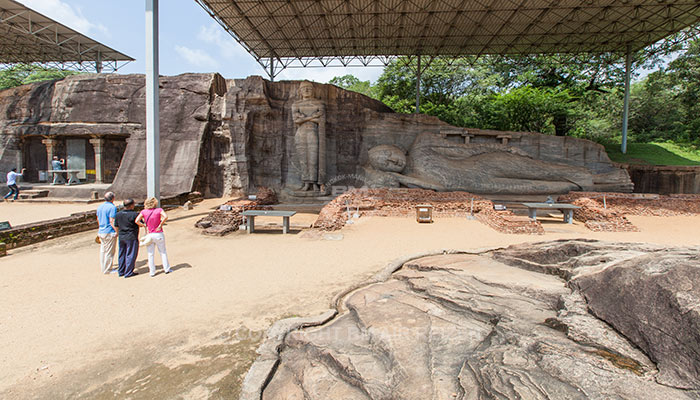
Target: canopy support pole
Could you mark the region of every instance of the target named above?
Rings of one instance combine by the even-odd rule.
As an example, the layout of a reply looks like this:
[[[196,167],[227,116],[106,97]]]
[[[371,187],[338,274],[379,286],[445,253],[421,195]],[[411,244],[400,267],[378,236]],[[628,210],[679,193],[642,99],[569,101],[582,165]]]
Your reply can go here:
[[[271,83],[272,82],[274,82],[275,75],[274,74],[274,57],[271,56],[270,59],[270,69],[269,74]]]
[[[101,51],[98,50],[97,55],[97,59],[95,63],[95,69],[98,74],[102,73],[103,68],[102,59],[102,55]]]
[[[632,54],[630,46],[628,44],[626,53],[625,70],[625,87],[624,98],[623,113],[622,136],[621,152],[626,155],[627,149],[627,141],[628,131],[630,98],[630,94],[631,86],[630,82],[631,78],[631,74]]]
[[[415,113],[418,114],[420,113],[420,103],[421,81],[421,55],[417,55],[417,62],[416,85],[416,104]]]
[[[159,48],[158,25],[158,0],[146,0],[146,115],[146,142],[147,194],[149,198],[154,197],[160,200],[160,147],[159,116]]]

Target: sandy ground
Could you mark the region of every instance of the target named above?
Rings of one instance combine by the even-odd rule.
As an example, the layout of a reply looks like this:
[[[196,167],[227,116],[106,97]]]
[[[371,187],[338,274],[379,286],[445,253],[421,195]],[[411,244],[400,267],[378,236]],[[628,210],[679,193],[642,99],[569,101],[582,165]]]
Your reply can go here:
[[[224,398],[236,393],[264,329],[281,317],[316,314],[328,308],[331,298],[341,290],[374,274],[393,259],[423,251],[443,249],[469,249],[545,240],[581,237],[614,241],[645,242],[673,245],[700,245],[700,217],[629,217],[643,232],[629,233],[593,233],[580,224],[566,225],[557,218],[543,218],[546,236],[503,235],[477,222],[459,218],[438,219],[432,224],[417,224],[413,218],[362,218],[354,225],[328,235],[312,237],[295,231],[285,236],[276,228],[249,235],[241,232],[222,238],[203,237],[192,224],[221,200],[209,200],[190,211],[170,211],[171,220],[165,228],[169,256],[175,272],[149,277],[145,266],[146,252],[142,248],[137,264],[140,275],[129,279],[100,274],[95,232],[87,232],[12,251],[0,264],[0,398]],[[316,215],[300,214],[292,218],[292,225],[309,225]]]
[[[0,201],[0,221],[9,221],[14,228],[14,226],[69,216],[74,213],[95,210],[102,203],[93,203],[89,204],[81,203],[36,203],[14,202],[4,202]]]

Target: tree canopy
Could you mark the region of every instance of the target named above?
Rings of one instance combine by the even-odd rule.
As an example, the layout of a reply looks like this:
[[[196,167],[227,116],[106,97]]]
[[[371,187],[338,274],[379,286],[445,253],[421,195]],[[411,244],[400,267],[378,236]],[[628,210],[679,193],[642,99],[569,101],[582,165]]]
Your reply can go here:
[[[52,80],[61,79],[67,76],[77,74],[75,71],[68,71],[27,64],[17,64],[0,71],[0,90],[31,83]]]
[[[476,128],[540,132],[549,134],[578,136],[603,142],[617,140],[621,133],[622,102],[624,82],[624,57],[618,54],[580,55],[559,54],[510,57],[493,56],[453,59],[435,58],[423,63],[421,82],[421,112],[436,116],[453,125]],[[631,95],[630,138],[636,141],[672,140],[681,143],[700,145],[700,40],[690,35],[679,35],[635,54],[633,59],[637,78],[642,70],[657,69],[633,84]],[[365,94],[385,103],[397,112],[410,113],[415,111],[416,85],[416,59],[400,58],[389,64],[374,84],[349,75],[334,78],[330,83]]]

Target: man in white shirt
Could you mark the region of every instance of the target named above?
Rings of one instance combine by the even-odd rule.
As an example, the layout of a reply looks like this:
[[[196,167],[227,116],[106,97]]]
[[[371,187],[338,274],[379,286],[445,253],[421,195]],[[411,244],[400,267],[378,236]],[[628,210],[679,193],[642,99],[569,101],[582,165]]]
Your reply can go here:
[[[10,172],[7,175],[7,185],[10,190],[10,192],[3,197],[6,202],[8,198],[14,194],[13,200],[17,200],[19,193],[19,189],[16,183],[17,177],[22,177],[26,169],[22,169],[21,173],[17,173],[17,168],[12,168]]]

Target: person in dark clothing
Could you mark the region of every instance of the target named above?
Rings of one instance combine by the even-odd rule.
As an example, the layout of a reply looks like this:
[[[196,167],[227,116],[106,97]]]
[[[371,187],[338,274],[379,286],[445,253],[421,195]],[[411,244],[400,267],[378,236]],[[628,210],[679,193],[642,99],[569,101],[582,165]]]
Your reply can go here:
[[[116,214],[115,223],[118,233],[119,246],[118,263],[118,273],[120,277],[122,276],[127,278],[139,274],[134,272],[135,262],[138,254],[139,240],[138,242],[139,226],[134,222],[139,213],[134,210],[135,204],[133,199],[128,199],[123,202],[124,209]]]

